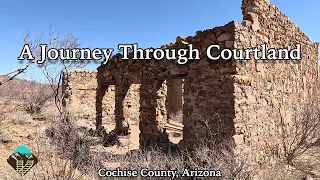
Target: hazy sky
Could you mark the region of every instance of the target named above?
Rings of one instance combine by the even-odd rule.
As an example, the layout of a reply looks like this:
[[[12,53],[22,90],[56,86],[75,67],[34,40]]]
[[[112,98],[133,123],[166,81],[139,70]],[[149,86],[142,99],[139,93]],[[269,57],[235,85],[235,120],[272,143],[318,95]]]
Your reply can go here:
[[[196,31],[207,29],[222,25],[234,20],[241,22],[242,18],[241,9],[241,0],[226,0],[222,1],[206,0],[163,0],[159,1],[155,0],[108,0],[110,1],[102,0],[56,0],[52,1],[36,0],[31,1],[19,0],[1,0],[0,11],[0,20],[2,29],[0,35],[0,74],[16,69],[22,65],[17,59],[23,47],[23,35],[26,30],[30,30],[33,36],[42,32],[47,33],[49,26],[52,25],[55,30],[60,32],[71,33],[80,39],[81,47],[102,48],[117,48],[117,44],[138,43],[139,47],[146,48],[151,46],[156,47],[173,42],[178,35],[185,36],[194,35]],[[320,0],[299,1],[295,0],[274,0],[270,2],[276,5],[310,37],[312,41],[320,41],[320,33],[319,14]],[[33,75],[37,75],[37,66],[28,71]],[[99,64],[92,64],[87,67],[89,69],[96,69]]]

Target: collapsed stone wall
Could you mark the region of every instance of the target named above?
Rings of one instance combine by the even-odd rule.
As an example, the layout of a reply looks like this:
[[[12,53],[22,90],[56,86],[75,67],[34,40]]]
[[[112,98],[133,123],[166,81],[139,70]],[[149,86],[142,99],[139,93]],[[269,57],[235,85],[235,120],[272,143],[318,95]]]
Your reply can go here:
[[[89,119],[96,122],[96,102],[97,94],[96,96],[97,88],[97,71],[81,70],[74,70],[64,74],[63,80],[63,89],[65,93],[64,101],[64,105],[75,117],[83,119]],[[111,123],[115,123],[115,114],[116,109],[115,90],[115,85],[110,85],[106,90],[105,88],[106,95],[103,97],[101,106],[103,119],[102,125],[106,125]],[[131,121],[134,123],[138,123],[139,111],[135,114],[130,114],[128,107],[139,110],[139,96],[136,94],[139,94],[139,83],[131,87],[127,94],[130,101],[123,102],[127,108],[124,109],[124,117],[131,117]]]
[[[83,119],[87,119],[95,122],[96,114],[95,107],[97,82],[96,78],[97,74],[97,71],[75,70],[64,74],[63,77],[64,105],[68,110],[70,112],[77,118]]]

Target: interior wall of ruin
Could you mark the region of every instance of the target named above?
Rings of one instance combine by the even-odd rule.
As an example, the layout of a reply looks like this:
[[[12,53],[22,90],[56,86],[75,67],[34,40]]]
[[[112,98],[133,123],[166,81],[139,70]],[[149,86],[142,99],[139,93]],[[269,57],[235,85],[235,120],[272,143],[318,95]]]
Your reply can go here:
[[[169,79],[165,82],[167,82],[167,102],[166,106],[167,110],[168,118],[172,119],[176,117],[179,112],[182,112],[183,106],[183,79]]]

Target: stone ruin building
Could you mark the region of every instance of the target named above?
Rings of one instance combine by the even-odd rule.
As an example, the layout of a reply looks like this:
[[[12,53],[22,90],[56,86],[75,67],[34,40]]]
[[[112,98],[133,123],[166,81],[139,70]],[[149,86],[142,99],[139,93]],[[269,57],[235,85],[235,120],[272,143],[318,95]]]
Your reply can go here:
[[[298,26],[288,19],[286,15],[279,11],[277,7],[266,0],[242,0],[242,7],[243,21],[240,23],[232,21],[225,25],[197,32],[195,36],[183,37],[177,37],[176,42],[160,47],[174,49],[185,48],[187,44],[193,44],[200,52],[201,60],[190,61],[183,66],[174,61],[164,60],[122,60],[122,54],[116,54],[106,65],[102,65],[95,71],[73,71],[68,74],[65,84],[71,95],[66,98],[66,105],[70,107],[88,105],[92,113],[88,115],[96,119],[96,126],[98,130],[107,119],[115,119],[116,123],[115,129],[118,133],[122,132],[123,122],[127,117],[139,121],[140,135],[140,145],[145,145],[159,141],[169,114],[181,111],[183,112],[183,139],[180,143],[182,148],[192,149],[194,143],[208,138],[208,130],[231,136],[237,153],[249,152],[251,161],[258,164],[269,160],[270,154],[281,149],[277,127],[279,119],[284,119],[284,123],[290,124],[293,113],[298,110],[301,104],[314,95],[318,76],[317,66],[318,52],[318,43],[311,42],[307,35],[300,30]],[[293,48],[299,42],[302,47],[302,60],[288,61],[263,61],[209,60],[205,55],[205,50],[209,45],[216,44],[229,49],[255,47],[266,42],[270,48]],[[207,125],[203,120],[208,120]]]

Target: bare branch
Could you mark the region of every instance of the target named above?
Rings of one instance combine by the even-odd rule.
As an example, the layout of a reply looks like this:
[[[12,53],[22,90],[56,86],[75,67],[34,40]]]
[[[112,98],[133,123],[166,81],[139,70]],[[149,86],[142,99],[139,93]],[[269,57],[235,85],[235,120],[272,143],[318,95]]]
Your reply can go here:
[[[58,109],[62,114],[62,100],[63,94],[61,94],[61,90],[63,74],[73,69],[77,69],[85,67],[88,63],[83,63],[83,61],[77,60],[72,60],[67,61],[63,60],[57,61],[46,61],[42,64],[37,66],[42,70],[43,74],[54,92],[55,102]],[[78,48],[80,45],[78,38],[75,37],[71,34],[67,34],[65,37],[62,33],[55,31],[51,25],[49,28],[47,40],[44,40],[42,33],[33,40],[30,37],[30,32],[28,31],[26,32],[24,40],[25,40],[25,44],[29,44],[29,46],[33,55],[36,59],[41,59],[41,51],[39,47],[40,44],[47,44],[48,48],[52,48],[61,49],[59,48],[71,49]]]
[[[26,71],[26,70],[30,65],[34,63],[35,62],[32,62],[28,63],[25,65],[14,71],[1,75],[0,76],[8,76],[12,74],[14,75],[12,76],[8,79],[2,82],[0,80],[0,86],[12,80],[17,76],[22,73]]]

